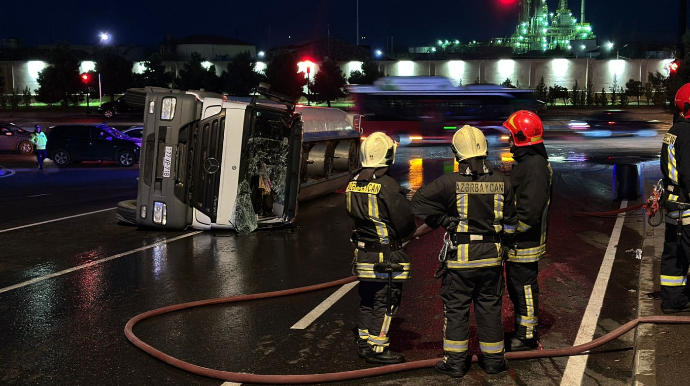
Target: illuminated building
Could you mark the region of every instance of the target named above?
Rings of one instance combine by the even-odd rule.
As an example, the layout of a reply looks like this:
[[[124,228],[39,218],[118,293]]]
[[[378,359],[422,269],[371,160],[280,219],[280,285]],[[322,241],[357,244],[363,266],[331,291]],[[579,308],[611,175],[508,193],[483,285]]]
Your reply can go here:
[[[555,13],[549,13],[546,0],[521,0],[519,6],[519,21],[515,32],[510,39],[509,44],[513,47],[513,51],[517,53],[538,50],[545,51],[559,48],[568,51],[572,50],[577,56],[578,51],[596,47],[595,41],[596,37],[590,24],[584,22],[585,0],[581,1],[581,19],[579,23],[573,15],[566,0],[560,0],[558,8]]]

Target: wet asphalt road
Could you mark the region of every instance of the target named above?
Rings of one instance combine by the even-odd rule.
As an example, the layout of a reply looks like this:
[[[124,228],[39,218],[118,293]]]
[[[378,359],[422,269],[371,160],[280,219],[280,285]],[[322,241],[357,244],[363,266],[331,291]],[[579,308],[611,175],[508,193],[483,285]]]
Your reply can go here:
[[[118,201],[135,197],[137,168],[127,169],[108,164],[84,163],[59,170],[49,163],[43,171],[36,170],[32,158],[0,153],[0,165],[16,172],[0,181],[0,384],[147,385],[220,385],[224,382],[188,374],[162,363],[135,348],[123,335],[124,324],[135,315],[158,307],[203,299],[274,291],[325,282],[350,276],[352,249],[348,241],[350,226],[342,195],[333,194],[301,204],[297,222],[290,228],[239,236],[233,233],[159,232],[118,224],[113,209]],[[262,300],[230,306],[216,306],[179,312],[141,323],[134,330],[142,339],[165,352],[198,365],[231,371],[265,374],[302,374],[344,371],[370,367],[356,356],[353,330],[357,303],[356,289],[350,291],[305,330],[290,330],[291,326],[334,292],[330,289],[286,298]],[[650,138],[567,140],[553,138],[547,144],[555,174],[552,219],[546,258],[541,263],[540,341],[547,348],[569,347],[574,342],[616,219],[574,216],[579,211],[617,210],[612,163],[640,163],[645,180],[657,178],[660,137]],[[442,354],[442,306],[438,296],[440,281],[433,279],[441,234],[438,230],[407,246],[413,261],[413,280],[406,284],[401,310],[392,327],[392,349],[403,351],[409,360],[439,358]],[[624,227],[595,337],[609,331],[635,317],[638,262],[628,250],[642,247],[642,216],[630,213]],[[559,385],[568,358],[511,361],[509,373],[488,376],[475,365],[461,385]],[[447,147],[401,148],[391,174],[412,190],[455,168]],[[633,337],[630,333],[591,354],[582,384],[630,384]],[[439,385],[456,383],[427,369],[338,383],[345,385]],[[504,304],[506,330],[512,330],[512,309],[506,297]],[[491,161],[498,166],[507,149],[491,148]],[[35,224],[94,211],[88,215],[39,224]],[[474,332],[470,350],[479,351]]]

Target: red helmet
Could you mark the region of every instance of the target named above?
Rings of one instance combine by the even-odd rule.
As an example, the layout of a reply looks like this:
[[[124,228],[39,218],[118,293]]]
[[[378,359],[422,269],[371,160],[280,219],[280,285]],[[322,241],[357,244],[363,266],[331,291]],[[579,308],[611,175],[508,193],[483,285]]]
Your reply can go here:
[[[511,132],[513,142],[517,147],[528,146],[536,144],[543,143],[543,125],[541,120],[534,112],[526,110],[521,110],[512,114],[502,125]]]
[[[690,103],[690,83],[687,83],[680,87],[675,96],[675,105],[679,113],[684,116],[688,108],[687,109],[685,103]]]

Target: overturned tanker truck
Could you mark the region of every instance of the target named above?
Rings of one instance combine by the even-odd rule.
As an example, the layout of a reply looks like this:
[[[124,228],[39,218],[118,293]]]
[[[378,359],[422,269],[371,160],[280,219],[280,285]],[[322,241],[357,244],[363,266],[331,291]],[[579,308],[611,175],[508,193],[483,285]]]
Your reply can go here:
[[[360,127],[361,117],[333,108],[297,106],[294,100],[270,91],[270,86],[263,84],[257,90],[264,98],[239,98],[233,100],[216,93],[149,88],[145,89],[144,129],[142,140],[137,199],[118,203],[117,220],[151,228],[179,230],[189,227],[200,230],[233,229],[241,233],[247,233],[259,228],[282,226],[292,223],[297,213],[298,202],[338,190],[346,184],[352,172],[359,167]]]

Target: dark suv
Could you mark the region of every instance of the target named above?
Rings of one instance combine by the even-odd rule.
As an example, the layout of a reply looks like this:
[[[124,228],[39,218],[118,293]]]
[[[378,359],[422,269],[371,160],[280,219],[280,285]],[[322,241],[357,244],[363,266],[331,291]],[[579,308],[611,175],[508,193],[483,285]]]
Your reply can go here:
[[[47,148],[48,158],[52,159],[58,166],[64,166],[70,163],[89,160],[116,161],[123,166],[132,166],[138,162],[140,153],[140,142],[125,135],[110,126],[102,125],[61,125],[51,127],[47,137]]]
[[[127,113],[143,113],[143,106],[137,106],[128,104],[125,100],[125,97],[123,96],[114,101],[104,103],[98,107],[98,111],[102,113],[106,118],[111,118],[118,114]]]

